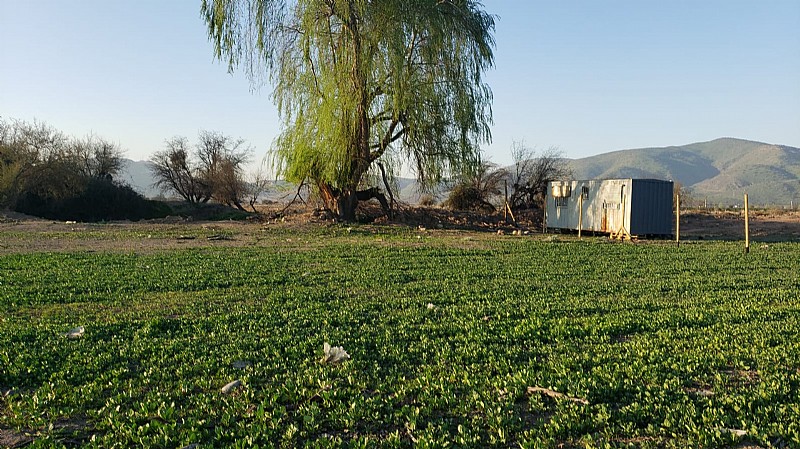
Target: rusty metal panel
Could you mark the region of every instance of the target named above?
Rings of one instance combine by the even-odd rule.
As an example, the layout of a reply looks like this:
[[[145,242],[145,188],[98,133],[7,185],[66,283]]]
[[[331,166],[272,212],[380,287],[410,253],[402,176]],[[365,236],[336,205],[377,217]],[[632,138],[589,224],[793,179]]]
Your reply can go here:
[[[600,230],[603,232],[610,232],[610,230],[608,226],[608,218],[607,209],[604,208],[602,211],[602,216]]]

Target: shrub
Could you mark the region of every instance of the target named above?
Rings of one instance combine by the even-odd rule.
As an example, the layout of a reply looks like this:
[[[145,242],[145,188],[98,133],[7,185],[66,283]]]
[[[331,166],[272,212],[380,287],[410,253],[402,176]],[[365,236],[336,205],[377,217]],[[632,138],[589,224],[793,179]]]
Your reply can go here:
[[[157,218],[169,215],[172,211],[166,204],[146,199],[129,186],[116,183],[110,180],[102,178],[89,178],[81,190],[72,195],[64,197],[50,197],[31,192],[24,193],[17,201],[14,209],[19,212],[50,219],[83,221],[134,220]]]
[[[427,194],[420,197],[419,204],[422,206],[426,207],[430,207],[434,206],[438,203],[436,199],[433,195]]]
[[[483,191],[475,186],[460,184],[453,188],[444,204],[447,207],[454,210],[465,210],[478,211],[488,213],[494,212],[496,209],[493,205],[484,199],[485,195]]]

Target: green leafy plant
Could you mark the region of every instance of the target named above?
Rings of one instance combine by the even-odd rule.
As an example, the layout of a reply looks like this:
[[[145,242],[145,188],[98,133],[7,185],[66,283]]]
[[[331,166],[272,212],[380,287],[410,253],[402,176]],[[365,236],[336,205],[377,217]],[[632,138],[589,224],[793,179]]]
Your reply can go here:
[[[776,243],[745,255],[739,245],[724,242],[681,244],[606,244],[599,241],[513,239],[477,234],[470,243],[444,232],[417,239],[414,231],[360,229],[352,233],[335,226],[303,232],[267,231],[256,248],[206,246],[166,251],[47,252],[0,255],[0,427],[5,435],[31,439],[34,446],[140,447],[269,447],[458,446],[467,447],[726,447],[745,442],[764,447],[794,447],[800,444],[800,315],[796,314],[800,247],[797,243]],[[345,363],[319,364],[320,349],[326,341],[342,345],[352,357]],[[111,229],[82,236],[88,239],[138,239],[130,231]],[[83,325],[81,338],[64,338],[66,332]],[[220,389],[235,379],[241,383],[224,394]],[[153,238],[174,238],[175,234],[153,231]]]

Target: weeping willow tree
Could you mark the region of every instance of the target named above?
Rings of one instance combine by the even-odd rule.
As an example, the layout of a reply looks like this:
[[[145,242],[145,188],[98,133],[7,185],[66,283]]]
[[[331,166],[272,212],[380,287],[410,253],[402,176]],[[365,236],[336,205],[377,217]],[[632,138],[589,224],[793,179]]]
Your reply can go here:
[[[281,133],[273,146],[277,170],[289,181],[309,180],[317,187],[327,207],[346,220],[353,220],[358,202],[380,194],[367,180],[376,179],[376,166],[393,174],[405,163],[415,173],[422,186],[429,186],[480,161],[479,144],[490,141],[491,93],[481,74],[493,65],[494,18],[482,10],[481,2],[468,0],[203,0],[202,10],[217,57],[228,62],[230,71],[242,65],[254,83],[268,81],[274,86],[273,97],[283,121]]]

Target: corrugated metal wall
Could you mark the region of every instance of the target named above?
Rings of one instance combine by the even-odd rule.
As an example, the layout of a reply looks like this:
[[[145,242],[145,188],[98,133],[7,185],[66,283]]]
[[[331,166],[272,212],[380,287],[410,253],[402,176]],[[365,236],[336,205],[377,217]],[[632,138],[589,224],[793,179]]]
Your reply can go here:
[[[630,233],[636,235],[644,235],[648,234],[659,235],[672,235],[673,209],[673,183],[668,181],[645,179],[634,179],[631,190]]]

